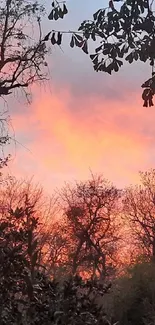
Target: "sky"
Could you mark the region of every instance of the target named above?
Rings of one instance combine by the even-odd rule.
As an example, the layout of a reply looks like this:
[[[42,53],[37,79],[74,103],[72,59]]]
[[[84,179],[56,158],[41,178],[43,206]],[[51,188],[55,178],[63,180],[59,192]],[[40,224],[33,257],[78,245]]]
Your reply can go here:
[[[52,48],[52,52],[48,58],[49,66],[49,81],[41,85],[34,85],[31,90],[33,97],[30,106],[26,103],[24,98],[20,95],[13,97],[8,100],[9,111],[11,118],[12,131],[17,141],[15,145],[11,145],[12,160],[9,165],[8,172],[18,177],[30,177],[34,175],[35,181],[40,182],[49,193],[56,187],[60,188],[65,182],[77,180],[84,180],[90,177],[90,170],[95,174],[101,174],[120,187],[126,186],[138,182],[138,172],[155,167],[155,107],[144,108],[141,98],[141,85],[150,75],[149,67],[144,64],[138,64],[130,66],[126,64],[121,71],[110,76],[103,73],[95,73],[88,56],[77,49],[69,49],[69,39],[66,35],[61,49],[57,47]],[[82,20],[91,18],[94,11],[103,6],[104,1],[84,0],[68,0],[69,15],[63,20],[53,23],[44,18],[43,27],[45,32],[51,29],[76,30]],[[46,1],[47,11],[51,9]]]

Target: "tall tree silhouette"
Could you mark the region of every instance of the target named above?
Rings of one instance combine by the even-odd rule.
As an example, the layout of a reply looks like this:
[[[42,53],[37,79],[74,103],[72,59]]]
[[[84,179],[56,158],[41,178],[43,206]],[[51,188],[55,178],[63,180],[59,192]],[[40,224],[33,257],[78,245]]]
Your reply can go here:
[[[43,81],[46,77],[46,63],[45,56],[47,52],[46,46],[44,40],[44,36],[42,35],[41,24],[41,18],[44,12],[44,8],[35,1],[9,0],[2,0],[0,6],[0,83],[0,97],[5,99],[5,97],[9,95],[16,89],[23,90],[27,97],[28,94],[27,90],[34,82]],[[0,124],[1,128],[0,137],[0,147],[3,148],[3,146],[9,142],[10,138],[8,128],[7,118],[0,118]],[[4,159],[0,158],[0,168],[8,163],[8,157]]]
[[[118,190],[107,181],[101,177],[96,177],[92,176],[92,179],[86,182],[77,183],[74,187],[67,186],[61,191],[62,204],[65,208],[66,226],[68,230],[68,235],[70,243],[70,257],[72,272],[74,274],[84,270],[94,277],[98,276],[103,279],[113,273],[116,263],[116,258],[117,246],[120,236],[119,229],[120,231],[120,225],[117,218],[118,214],[118,203],[120,194]]]
[[[124,203],[123,211],[129,221],[131,227],[131,231],[142,254],[144,254],[147,258],[147,259],[155,261],[155,169],[147,172],[141,173],[141,184],[134,187],[129,188],[125,191],[123,203]]]

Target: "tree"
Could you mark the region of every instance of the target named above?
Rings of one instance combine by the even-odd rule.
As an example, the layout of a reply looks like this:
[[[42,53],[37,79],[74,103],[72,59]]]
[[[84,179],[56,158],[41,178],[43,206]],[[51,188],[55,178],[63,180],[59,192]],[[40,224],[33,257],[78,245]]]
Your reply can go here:
[[[59,212],[59,209],[57,205],[57,198],[53,195],[52,197],[46,196],[42,188],[39,184],[35,184],[32,179],[27,180],[21,179],[12,178],[5,182],[2,187],[0,191],[0,220],[8,216],[8,211],[12,210],[14,211],[17,207],[20,208],[26,209],[26,203],[25,199],[27,198],[31,207],[29,210],[32,214],[33,217],[37,217],[39,221],[36,231],[37,238],[40,249],[38,257],[40,264],[45,262],[45,249],[47,253],[47,246],[49,246],[49,242],[52,246],[52,236],[54,237],[54,231],[53,225],[56,221],[55,220]],[[57,246],[54,251],[54,242],[53,244],[53,254],[56,254]]]
[[[144,263],[136,264],[129,268],[127,274],[117,279],[113,286],[112,290],[103,299],[103,308],[109,319],[114,321],[118,321],[118,324],[123,325],[138,325],[153,325],[155,320],[155,298],[154,294],[155,286],[154,278],[155,270],[155,265],[151,263],[146,263],[142,262]]]
[[[1,2],[0,15],[1,32],[0,35],[1,52],[0,57],[0,71],[1,75],[0,86],[0,96],[9,95],[14,89],[19,88],[24,89],[31,85],[34,82],[44,80],[46,76],[44,69],[46,65],[45,57],[47,50],[41,30],[41,15],[43,14],[44,8],[37,3],[37,1],[29,2],[31,1],[13,0],[6,0]],[[31,28],[38,26],[38,32],[36,28],[33,39],[32,37]]]
[[[117,4],[123,0],[110,0],[108,6],[100,9],[93,15],[93,19],[82,22],[78,30],[79,31],[69,31],[72,35],[70,45],[72,48],[76,46],[82,49],[87,55],[89,52],[88,42],[94,41],[97,46],[94,53],[89,55],[95,71],[102,71],[110,74],[115,71],[117,73],[126,61],[130,64],[136,61],[149,62],[151,69],[151,74],[149,79],[141,85],[143,89],[142,98],[144,101],[144,106],[153,106],[153,97],[155,94],[155,41],[155,17],[153,9],[153,0],[127,0],[120,4]],[[53,19],[64,18],[60,13],[60,6],[58,1],[52,1],[53,9],[49,16],[49,19]],[[62,41],[62,36],[67,32],[52,30],[51,43],[60,45]]]
[[[120,225],[117,217],[118,215],[118,200],[120,196],[120,192],[112,185],[102,177],[96,177],[92,176],[92,179],[86,182],[77,183],[74,187],[68,185],[61,191],[60,195],[62,202],[62,208],[64,208],[64,214],[66,222],[66,228],[68,232],[68,240],[70,244],[70,259],[72,273],[75,274],[80,272],[87,272],[87,275],[95,277],[95,276],[99,276],[102,280],[113,271],[116,263],[116,255],[118,242],[120,238],[119,229],[120,231]]]
[[[42,35],[41,24],[41,18],[44,13],[44,9],[43,6],[39,5],[37,1],[7,0],[2,0],[0,4],[0,78],[0,97],[5,100],[5,96],[9,95],[15,90],[19,89],[23,91],[28,99],[28,89],[34,82],[38,82],[46,79],[47,75],[46,68],[47,64],[45,59],[47,52],[46,46],[44,40],[44,36]],[[0,145],[3,151],[3,146],[7,144],[10,140],[8,129],[7,117],[0,118],[1,130],[0,141]],[[7,164],[10,157],[0,158],[0,168]]]
[[[0,315],[2,324],[14,323],[14,316],[12,313],[14,309],[18,311],[18,305],[21,305],[32,299],[34,295],[35,275],[35,269],[37,265],[38,259],[39,247],[37,247],[37,240],[35,234],[35,230],[39,220],[32,215],[34,206],[30,204],[27,197],[25,199],[25,208],[18,206],[14,212],[11,208],[8,212],[7,210],[5,215],[0,218],[0,280],[1,286],[0,303],[1,301]],[[21,318],[17,318],[19,323],[21,322]],[[8,318],[8,309],[11,315]],[[23,294],[23,300],[22,299],[21,294]],[[25,295],[25,302],[24,300]]]
[[[40,230],[40,222],[38,214],[35,211],[35,199],[32,205],[32,197],[28,198],[28,194],[26,194],[22,205],[13,210],[10,206],[5,206],[5,213],[3,212],[0,218],[0,283],[1,287],[0,298],[0,317],[2,325],[8,324],[19,324],[23,325],[28,324],[36,325],[43,324],[51,324],[55,325],[62,324],[66,325],[77,324],[99,324],[109,324],[105,314],[101,306],[96,306],[96,299],[108,292],[110,286],[100,285],[98,281],[90,282],[83,281],[82,278],[69,276],[65,281],[60,281],[51,280],[43,271],[45,265],[40,265],[39,259],[39,255],[41,247],[38,238],[38,234]]]
[[[147,172],[140,172],[141,180],[141,184],[134,187],[128,188],[125,192],[123,202],[124,207],[123,208],[123,212],[129,222],[131,228],[131,232],[136,240],[136,242],[141,252],[150,260],[155,261],[155,169]]]

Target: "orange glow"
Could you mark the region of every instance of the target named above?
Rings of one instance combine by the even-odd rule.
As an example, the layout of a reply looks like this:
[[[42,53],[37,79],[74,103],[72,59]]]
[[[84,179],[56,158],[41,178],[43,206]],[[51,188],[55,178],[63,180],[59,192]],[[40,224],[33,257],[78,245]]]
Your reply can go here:
[[[141,133],[141,123],[150,123],[150,119],[155,117],[144,116],[147,114],[142,108],[140,104],[136,110],[131,102],[130,106],[125,106],[119,102],[106,101],[102,101],[96,97],[89,98],[77,99],[67,90],[50,93],[51,92],[40,93],[36,87],[34,90],[35,95],[30,111],[23,116],[17,115],[13,117],[13,122],[16,133],[29,138],[26,146],[32,153],[27,152],[24,148],[18,147],[18,154],[11,168],[19,173],[27,175],[35,174],[37,179],[41,180],[49,190],[55,186],[60,186],[65,181],[69,181],[75,179],[84,179],[89,177],[90,169],[95,173],[103,173],[105,177],[114,182],[121,185],[138,182],[138,170],[147,168],[148,164],[147,147],[153,141]]]

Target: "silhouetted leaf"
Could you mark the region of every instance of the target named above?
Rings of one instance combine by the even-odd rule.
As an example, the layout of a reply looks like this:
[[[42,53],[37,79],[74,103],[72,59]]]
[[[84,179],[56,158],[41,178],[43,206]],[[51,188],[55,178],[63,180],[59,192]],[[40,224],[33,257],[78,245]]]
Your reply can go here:
[[[83,42],[83,37],[82,36],[78,34],[74,34],[75,36],[79,41],[79,42]]]
[[[110,63],[106,68],[106,72],[111,75],[111,73],[114,68],[114,62]]]
[[[115,60],[114,65],[114,71],[117,72],[119,71],[119,66]],[[121,61],[120,60],[120,62],[121,62]]]
[[[58,32],[57,39],[57,44],[60,45],[61,45],[62,39],[62,33]]]
[[[63,12],[65,16],[68,12],[68,10],[65,4],[63,4]]]
[[[77,47],[81,47],[83,43],[83,40],[82,42],[80,41],[75,37],[74,40],[75,40],[75,44]]]
[[[59,8],[55,8],[54,11],[54,19],[57,20],[59,19]]]
[[[56,44],[55,33],[55,31],[52,35],[51,40],[51,42],[53,45]]]
[[[98,16],[101,11],[101,9],[100,9],[95,13],[93,15],[94,20],[97,20]]]
[[[63,19],[64,15],[64,14],[61,8],[60,7],[58,13],[60,18]]]
[[[97,54],[93,54],[91,55],[90,56],[90,57],[93,62],[93,64],[97,64],[98,60],[98,55]]]
[[[70,44],[70,47],[73,48],[75,44],[75,40],[73,34],[72,36]]]
[[[91,35],[92,40],[95,41],[96,41],[96,36],[95,32],[92,32]]]
[[[52,10],[49,15],[48,18],[49,20],[53,20],[54,18],[54,11]]]
[[[103,46],[102,45],[97,48],[95,50],[96,53],[100,51],[101,49],[102,51]]]
[[[122,61],[117,59],[117,61],[116,61],[120,68],[123,64],[123,62]]]
[[[44,41],[48,41],[51,34],[51,32],[50,32],[45,36]]]
[[[127,61],[131,64],[133,61],[133,56],[132,52],[124,59]]]
[[[87,55],[88,53],[88,46],[87,41],[84,41],[84,43],[82,47],[82,49]]]
[[[136,50],[133,54],[133,58],[137,61],[139,58],[137,51]]]

